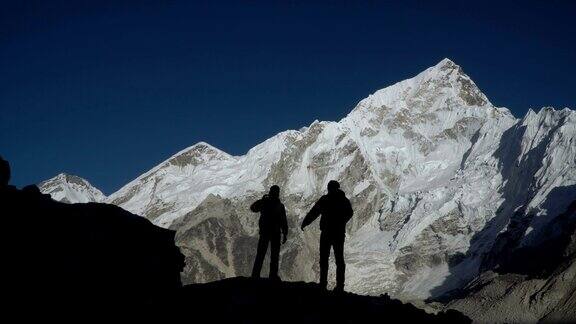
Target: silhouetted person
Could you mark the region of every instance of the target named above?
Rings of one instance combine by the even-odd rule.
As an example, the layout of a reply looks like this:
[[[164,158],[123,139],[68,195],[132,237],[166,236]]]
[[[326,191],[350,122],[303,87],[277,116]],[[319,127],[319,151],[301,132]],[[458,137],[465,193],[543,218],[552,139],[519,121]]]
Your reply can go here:
[[[329,259],[330,249],[333,248],[335,257],[336,267],[336,278],[337,284],[334,290],[339,291],[344,291],[345,276],[344,245],[346,224],[351,218],[353,214],[351,203],[340,188],[339,182],[332,180],[328,184],[328,194],[321,197],[305,217],[301,226],[302,230],[316,219],[320,215],[322,215],[320,222],[321,235],[320,240],[320,286],[325,289],[327,285],[328,263]]]
[[[259,227],[259,240],[257,250],[257,254],[255,259],[252,273],[252,277],[259,278],[261,270],[268,246],[270,243],[270,270],[269,277],[273,279],[280,279],[278,275],[278,271],[280,244],[281,234],[283,235],[282,244],[286,242],[288,229],[285,208],[279,199],[280,189],[278,185],[273,185],[270,189],[268,194],[251,205],[250,209],[254,212],[260,212]]]

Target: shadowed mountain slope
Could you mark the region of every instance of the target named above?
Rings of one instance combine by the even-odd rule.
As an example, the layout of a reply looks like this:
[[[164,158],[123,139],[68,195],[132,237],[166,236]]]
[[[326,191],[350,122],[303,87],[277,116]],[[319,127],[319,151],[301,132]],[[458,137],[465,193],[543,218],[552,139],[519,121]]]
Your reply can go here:
[[[446,296],[452,299],[446,306],[461,311],[476,321],[505,323],[516,322],[576,322],[576,200],[543,231],[546,239],[536,246],[525,246],[514,248],[523,232],[523,223],[517,222],[499,235],[493,252],[485,257],[485,263],[489,268],[468,284],[454,296]],[[568,192],[576,188],[567,188]]]

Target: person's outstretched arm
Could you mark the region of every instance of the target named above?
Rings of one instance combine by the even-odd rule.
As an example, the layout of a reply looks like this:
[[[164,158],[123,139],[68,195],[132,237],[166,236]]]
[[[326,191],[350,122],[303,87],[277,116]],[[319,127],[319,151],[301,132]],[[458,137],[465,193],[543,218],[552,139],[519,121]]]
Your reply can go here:
[[[301,225],[301,229],[304,230],[304,228],[310,224],[315,220],[316,220],[321,213],[321,208],[323,199],[321,197],[321,199],[317,201],[313,207],[308,213],[305,217]]]

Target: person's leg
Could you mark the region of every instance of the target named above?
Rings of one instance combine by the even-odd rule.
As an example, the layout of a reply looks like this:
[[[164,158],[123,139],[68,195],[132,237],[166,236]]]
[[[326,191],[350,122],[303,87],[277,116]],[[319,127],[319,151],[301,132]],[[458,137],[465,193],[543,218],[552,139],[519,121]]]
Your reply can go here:
[[[323,289],[327,287],[327,277],[328,273],[330,248],[330,243],[329,236],[325,233],[321,233],[320,240],[320,285]]]
[[[344,246],[345,236],[344,235],[333,238],[333,245],[335,258],[336,268],[336,290],[343,291],[345,282],[345,269],[344,250]]]
[[[268,245],[269,239],[266,235],[261,234],[259,238],[256,257],[254,263],[252,273],[252,277],[257,278],[259,278],[261,270],[266,253]]]
[[[280,241],[280,233],[276,234],[275,234],[270,237],[271,252],[270,257],[270,267],[269,278],[274,279],[279,279],[278,272],[279,261]]]

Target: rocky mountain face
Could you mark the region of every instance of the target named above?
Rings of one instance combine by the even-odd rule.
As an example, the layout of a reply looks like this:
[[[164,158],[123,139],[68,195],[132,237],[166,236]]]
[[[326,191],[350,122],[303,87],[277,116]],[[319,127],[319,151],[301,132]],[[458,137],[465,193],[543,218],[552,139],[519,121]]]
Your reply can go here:
[[[78,176],[62,173],[37,185],[43,194],[48,194],[55,200],[67,203],[103,202],[107,197],[99,190],[93,186],[86,180]]]
[[[517,242],[517,225],[511,226],[499,235],[493,252],[486,259],[492,268],[484,272],[468,284],[446,304],[446,308],[461,310],[477,322],[514,322],[518,323],[543,321],[544,322],[576,322],[576,216],[576,201],[573,201],[566,211],[549,223],[545,230],[546,238],[538,245],[519,248],[501,248]]]
[[[505,108],[495,107],[458,65],[447,58],[416,76],[378,91],[359,102],[349,115],[337,122],[313,122],[309,127],[282,132],[251,149],[244,156],[232,156],[206,143],[199,143],[179,152],[109,196],[106,201],[148,218],[158,225],[176,230],[176,241],[188,260],[182,278],[185,283],[205,282],[240,275],[249,275],[256,250],[258,215],[251,213],[248,206],[263,195],[273,183],[282,187],[281,197],[287,208],[290,230],[288,242],[281,249],[281,276],[287,280],[317,281],[319,225],[302,234],[298,225],[313,203],[322,195],[329,180],[338,180],[352,203],[355,214],[347,229],[345,256],[347,263],[347,289],[357,293],[378,295],[385,292],[398,297],[419,299],[442,296],[461,287],[490,266],[490,257],[500,245],[513,250],[540,244],[547,227],[576,197],[576,111],[544,108],[537,112],[531,111],[522,119],[517,119]],[[514,242],[503,243],[500,233],[514,231]]]

